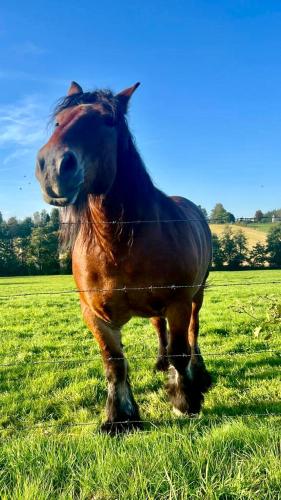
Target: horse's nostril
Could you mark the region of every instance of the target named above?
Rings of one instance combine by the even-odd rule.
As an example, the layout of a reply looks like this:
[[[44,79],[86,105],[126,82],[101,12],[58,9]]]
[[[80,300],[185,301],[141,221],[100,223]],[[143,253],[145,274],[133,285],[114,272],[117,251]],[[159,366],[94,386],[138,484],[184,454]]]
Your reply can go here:
[[[40,157],[39,159],[38,157],[38,164],[41,171],[43,171],[45,166],[45,162],[44,157]]]
[[[61,161],[59,169],[60,175],[65,175],[74,173],[77,167],[77,162],[76,158],[74,154],[70,152],[66,152],[68,153],[65,153]]]

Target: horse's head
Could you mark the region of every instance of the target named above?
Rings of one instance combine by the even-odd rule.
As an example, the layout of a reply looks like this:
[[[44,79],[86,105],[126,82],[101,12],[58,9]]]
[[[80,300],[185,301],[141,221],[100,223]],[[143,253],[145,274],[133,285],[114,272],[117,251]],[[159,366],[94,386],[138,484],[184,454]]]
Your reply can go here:
[[[82,88],[73,81],[66,97],[60,101],[54,112],[55,130],[47,143],[39,150],[36,166],[36,176],[40,183],[44,198],[46,202],[56,206],[64,206],[75,203],[79,196],[84,196],[90,193],[98,195],[106,193],[111,187],[115,177],[117,164],[117,155],[118,133],[120,129],[120,124],[124,123],[124,118],[129,100],[134,91],[138,87],[139,83],[115,95],[108,91],[83,92]]]

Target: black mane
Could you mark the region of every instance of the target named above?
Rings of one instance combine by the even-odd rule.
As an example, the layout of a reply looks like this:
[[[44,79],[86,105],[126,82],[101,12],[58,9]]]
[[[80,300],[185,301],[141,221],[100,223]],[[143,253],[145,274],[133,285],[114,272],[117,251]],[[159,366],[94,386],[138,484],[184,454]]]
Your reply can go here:
[[[61,249],[65,251],[72,250],[77,236],[80,231],[85,245],[91,244],[94,240],[98,241],[102,248],[106,247],[106,234],[112,230],[118,240],[122,237],[131,244],[133,239],[133,235],[137,228],[134,223],[127,225],[122,224],[122,220],[133,221],[145,218],[141,211],[148,211],[154,197],[155,189],[135,144],[134,139],[128,127],[124,107],[118,98],[109,90],[96,90],[92,92],[80,92],[61,98],[55,108],[52,116],[53,120],[56,115],[66,109],[83,104],[101,104],[105,110],[110,113],[118,128],[117,171],[115,180],[109,192],[105,195],[95,196],[90,193],[81,193],[74,205],[70,205],[64,208],[61,213],[61,219],[62,225],[60,235]],[[108,203],[112,204],[113,212],[109,218],[119,221],[113,227],[107,222],[105,207]]]
[[[83,92],[77,93],[63,97],[58,101],[56,105],[52,114],[52,119],[54,120],[57,114],[66,109],[82,104],[100,104],[110,113],[111,113],[113,118],[117,118],[118,110],[118,101],[111,90],[105,89],[103,90],[96,90],[92,92]]]

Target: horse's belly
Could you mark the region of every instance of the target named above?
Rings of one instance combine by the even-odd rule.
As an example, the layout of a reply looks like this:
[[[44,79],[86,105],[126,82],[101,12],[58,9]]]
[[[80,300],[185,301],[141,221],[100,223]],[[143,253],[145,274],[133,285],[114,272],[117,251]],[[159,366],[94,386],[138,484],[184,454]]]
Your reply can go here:
[[[161,298],[154,297],[149,295],[138,300],[133,299],[130,304],[130,309],[132,316],[148,317],[161,316],[165,316],[168,301]]]
[[[144,290],[137,290],[133,291],[127,290],[113,290],[109,293],[93,294],[91,297],[87,296],[87,302],[94,314],[106,321],[109,322],[120,325],[125,324],[132,317],[136,316],[143,317],[164,316],[168,305],[170,303],[170,299],[166,293],[166,297],[162,296],[157,296],[150,291]]]
[[[176,303],[183,304],[191,301],[193,296],[198,289],[188,288],[190,289],[176,288],[171,288],[156,290],[152,288],[151,290],[140,291],[133,294],[134,295],[129,295],[129,300],[128,304],[130,308],[131,315],[143,317],[166,316],[166,312],[170,305]]]

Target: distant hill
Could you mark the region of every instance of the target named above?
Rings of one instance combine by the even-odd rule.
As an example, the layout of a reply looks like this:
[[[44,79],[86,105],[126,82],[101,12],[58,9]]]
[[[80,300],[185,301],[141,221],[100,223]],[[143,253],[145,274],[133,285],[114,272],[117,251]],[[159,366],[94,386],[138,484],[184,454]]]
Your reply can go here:
[[[234,224],[229,225],[234,232],[241,230],[244,232],[247,239],[248,246],[253,247],[257,243],[266,244],[266,237],[269,227],[272,227],[272,224],[257,224],[256,227],[242,226]],[[210,228],[212,233],[220,236],[223,232],[226,225],[224,224],[210,224]],[[263,226],[265,226],[264,228],[263,230]]]

